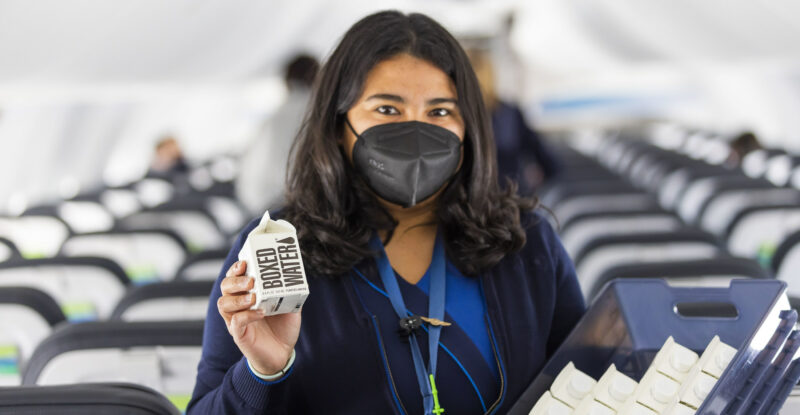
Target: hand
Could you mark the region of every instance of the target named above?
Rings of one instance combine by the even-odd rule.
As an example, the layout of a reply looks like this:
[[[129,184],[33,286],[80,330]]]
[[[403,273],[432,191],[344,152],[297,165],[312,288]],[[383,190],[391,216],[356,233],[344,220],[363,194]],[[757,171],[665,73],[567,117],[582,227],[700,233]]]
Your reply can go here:
[[[231,266],[221,284],[222,295],[217,302],[218,310],[225,321],[228,331],[243,354],[255,370],[266,375],[277,374],[287,364],[298,338],[301,322],[301,313],[289,313],[265,317],[261,310],[249,310],[255,301],[255,294],[247,293],[253,287],[254,279],[244,275],[246,270],[246,261],[238,261]]]

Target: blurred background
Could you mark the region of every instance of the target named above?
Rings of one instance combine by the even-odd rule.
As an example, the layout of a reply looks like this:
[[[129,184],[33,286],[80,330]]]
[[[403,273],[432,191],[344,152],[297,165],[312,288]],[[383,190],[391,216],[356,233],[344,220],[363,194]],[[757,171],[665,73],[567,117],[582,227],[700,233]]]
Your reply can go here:
[[[498,93],[503,99],[517,103],[529,121],[544,131],[613,126],[643,121],[664,121],[725,135],[751,129],[765,145],[800,151],[800,47],[799,5],[793,1],[633,1],[589,0],[483,1],[318,1],[284,2],[149,0],[123,3],[85,0],[0,1],[0,211],[16,215],[36,203],[106,185],[118,186],[140,179],[149,168],[154,146],[165,134],[176,137],[189,165],[196,166],[223,154],[238,157],[247,152],[254,140],[290,140],[265,134],[265,126],[288,95],[283,73],[288,61],[301,52],[323,61],[351,23],[373,11],[389,8],[423,12],[438,20],[468,45],[488,49],[495,64]]]

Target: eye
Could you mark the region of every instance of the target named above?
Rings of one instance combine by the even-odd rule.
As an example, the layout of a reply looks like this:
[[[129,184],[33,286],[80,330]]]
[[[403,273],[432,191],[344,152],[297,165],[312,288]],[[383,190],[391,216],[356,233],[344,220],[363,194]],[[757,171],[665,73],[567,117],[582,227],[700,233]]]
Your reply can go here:
[[[378,112],[384,115],[398,115],[399,111],[393,106],[389,105],[381,105],[375,110]]]
[[[438,108],[431,110],[429,113],[430,116],[437,117],[443,117],[447,116],[451,114],[450,110],[449,110],[445,108]]]

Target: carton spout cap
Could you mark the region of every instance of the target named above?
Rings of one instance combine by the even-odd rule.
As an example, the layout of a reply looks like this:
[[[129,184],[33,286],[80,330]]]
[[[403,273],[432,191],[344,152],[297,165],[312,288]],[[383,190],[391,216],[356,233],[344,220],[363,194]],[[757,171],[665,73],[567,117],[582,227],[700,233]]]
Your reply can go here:
[[[259,232],[263,233],[267,231],[267,227],[270,221],[270,216],[269,211],[265,211],[259,223],[256,228]]]
[[[265,211],[259,223],[253,230],[251,233],[263,233],[286,232],[297,232],[293,225],[286,221],[282,219],[276,221],[271,219],[269,211]]]

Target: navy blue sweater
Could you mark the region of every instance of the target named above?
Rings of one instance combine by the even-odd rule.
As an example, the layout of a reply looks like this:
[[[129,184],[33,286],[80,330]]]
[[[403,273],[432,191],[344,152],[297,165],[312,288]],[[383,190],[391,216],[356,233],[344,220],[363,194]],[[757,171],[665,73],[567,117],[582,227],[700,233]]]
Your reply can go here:
[[[312,269],[307,269],[311,294],[304,305],[300,335],[296,347],[296,360],[289,374],[275,382],[263,382],[249,373],[246,361],[230,336],[216,306],[225,272],[234,262],[247,234],[259,221],[254,219],[242,232],[232,248],[211,294],[205,326],[202,357],[188,414],[420,414],[422,407],[408,347],[396,335],[397,319],[388,301],[372,294],[382,286],[373,258],[366,259],[356,266],[365,279],[352,272],[335,279],[316,277]],[[487,310],[486,318],[500,372],[499,385],[476,346],[461,329],[449,327],[442,331],[441,346],[437,384],[442,405],[449,414],[481,413],[484,405],[489,413],[505,413],[538,373],[584,312],[585,307],[571,261],[548,222],[539,216],[529,216],[526,244],[521,251],[509,255],[479,277]],[[413,312],[426,313],[428,297],[406,284],[402,293],[407,306]],[[481,404],[476,388],[484,396],[489,392],[495,396]],[[427,338],[422,334],[420,344],[427,345]],[[421,348],[427,362],[427,347]]]

